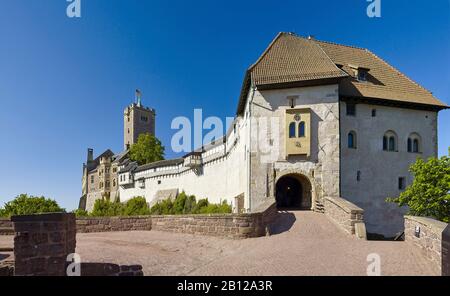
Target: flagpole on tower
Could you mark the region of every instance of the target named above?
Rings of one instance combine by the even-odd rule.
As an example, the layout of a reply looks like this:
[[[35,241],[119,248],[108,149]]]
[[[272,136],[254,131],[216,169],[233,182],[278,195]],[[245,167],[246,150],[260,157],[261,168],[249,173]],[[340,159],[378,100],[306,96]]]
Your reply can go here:
[[[140,90],[138,89],[136,89],[135,96],[136,102],[138,107],[141,107],[141,96],[142,94]]]

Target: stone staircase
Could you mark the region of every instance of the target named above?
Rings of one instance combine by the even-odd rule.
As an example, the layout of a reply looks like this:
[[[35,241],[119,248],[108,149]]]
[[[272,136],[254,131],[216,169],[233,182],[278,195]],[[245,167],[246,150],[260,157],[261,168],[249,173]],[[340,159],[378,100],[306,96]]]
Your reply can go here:
[[[323,201],[316,200],[315,202],[315,206],[314,211],[317,212],[321,213],[325,213],[325,208],[323,203],[321,202]]]

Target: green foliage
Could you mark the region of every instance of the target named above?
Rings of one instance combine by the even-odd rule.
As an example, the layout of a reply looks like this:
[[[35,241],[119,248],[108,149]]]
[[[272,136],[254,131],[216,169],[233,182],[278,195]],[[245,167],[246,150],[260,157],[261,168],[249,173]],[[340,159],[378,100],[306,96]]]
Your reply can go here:
[[[203,207],[200,208],[197,213],[200,214],[214,214],[227,213],[231,213],[232,209],[230,205],[228,204],[226,200],[225,200],[220,204],[208,204],[207,206]]]
[[[135,197],[124,203],[120,203],[116,198],[116,201],[112,202],[108,199],[100,199],[95,202],[93,210],[89,216],[96,217],[101,217],[124,216],[135,216],[148,215],[150,214],[150,210],[146,201],[145,197]]]
[[[186,214],[193,213],[196,206],[196,200],[195,196],[191,195],[192,196],[187,196],[185,202],[183,212],[183,214]],[[182,194],[185,194],[183,191]]]
[[[396,203],[400,206],[408,206],[411,215],[432,217],[447,223],[450,223],[450,158],[446,156],[439,158],[431,158],[426,162],[420,158],[410,167],[410,171],[414,176],[414,182],[403,192],[396,198],[388,198],[387,201]]]
[[[183,191],[182,193],[178,195],[173,204],[173,214],[184,214],[184,209],[187,198],[187,196]]]
[[[205,214],[202,211],[203,208],[207,208],[209,206],[209,202],[208,199],[200,199],[196,204],[193,209],[192,212],[195,214],[201,214],[199,213]]]
[[[123,215],[126,216],[134,216],[149,215],[150,211],[146,199],[143,197],[134,197],[126,202],[123,209]]]
[[[219,204],[210,204],[208,199],[201,199],[196,203],[196,197],[192,195],[190,196],[186,195],[184,191],[178,195],[178,197],[173,201],[170,199],[166,199],[161,201],[156,204],[149,210],[152,215],[170,215],[193,214],[208,214],[227,213],[231,213],[232,209],[230,205],[228,205],[226,200]]]
[[[29,196],[26,194],[21,194],[13,200],[9,202],[5,203],[4,208],[0,209],[0,217],[9,217],[15,215],[27,215],[47,213],[60,212],[65,212],[65,210],[59,206],[55,200],[44,198],[46,197],[39,197]]]
[[[147,133],[148,134],[143,134],[139,135],[137,142],[130,147],[129,156],[131,160],[136,161],[140,165],[142,165],[162,160],[164,159],[164,152],[165,148],[161,143],[156,137],[152,135]]]
[[[0,208],[0,218],[4,218],[8,217],[8,215],[6,211],[7,210],[5,210],[2,208]]]
[[[93,210],[90,215],[90,216],[97,217],[106,217],[117,216],[121,216],[123,212],[123,206],[121,203],[117,202],[111,202],[110,200],[106,199],[99,199],[95,201],[95,202]]]
[[[75,217],[88,217],[89,215],[90,214],[86,211],[82,209],[78,209],[76,210],[75,210],[71,213],[73,213],[77,216]]]

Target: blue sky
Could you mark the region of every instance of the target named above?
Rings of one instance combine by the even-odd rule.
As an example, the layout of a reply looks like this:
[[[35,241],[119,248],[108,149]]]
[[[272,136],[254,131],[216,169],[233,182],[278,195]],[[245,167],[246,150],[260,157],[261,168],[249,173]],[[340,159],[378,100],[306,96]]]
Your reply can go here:
[[[94,148],[97,154],[110,147],[115,153],[123,149],[122,112],[124,107],[133,101],[135,88],[140,88],[143,93],[143,103],[157,110],[157,135],[167,147],[167,158],[174,155],[170,150],[170,140],[175,131],[170,129],[171,120],[178,115],[193,117],[193,108],[203,108],[203,116],[234,116],[244,71],[261,53],[279,31],[290,31],[303,36],[312,34],[318,39],[369,48],[435,94],[440,99],[450,105],[450,0],[432,1],[382,0],[382,17],[374,20],[366,16],[366,0],[314,1],[151,1],[129,0],[82,0],[82,18],[73,20],[66,16],[67,1],[63,0],[0,0],[0,126],[1,138],[0,153],[3,157],[3,168],[0,172],[0,204],[22,193],[52,197],[69,210],[76,208],[81,194],[81,171],[88,147]],[[442,111],[439,120],[439,154],[446,154],[450,143],[450,111]]]

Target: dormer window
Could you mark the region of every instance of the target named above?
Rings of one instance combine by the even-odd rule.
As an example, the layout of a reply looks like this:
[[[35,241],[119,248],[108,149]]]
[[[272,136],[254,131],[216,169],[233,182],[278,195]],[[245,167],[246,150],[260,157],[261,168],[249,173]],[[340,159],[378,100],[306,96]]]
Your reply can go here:
[[[367,79],[368,73],[370,69],[368,68],[358,66],[349,64],[349,66],[353,71],[355,76],[358,81],[363,82],[367,81]]]

